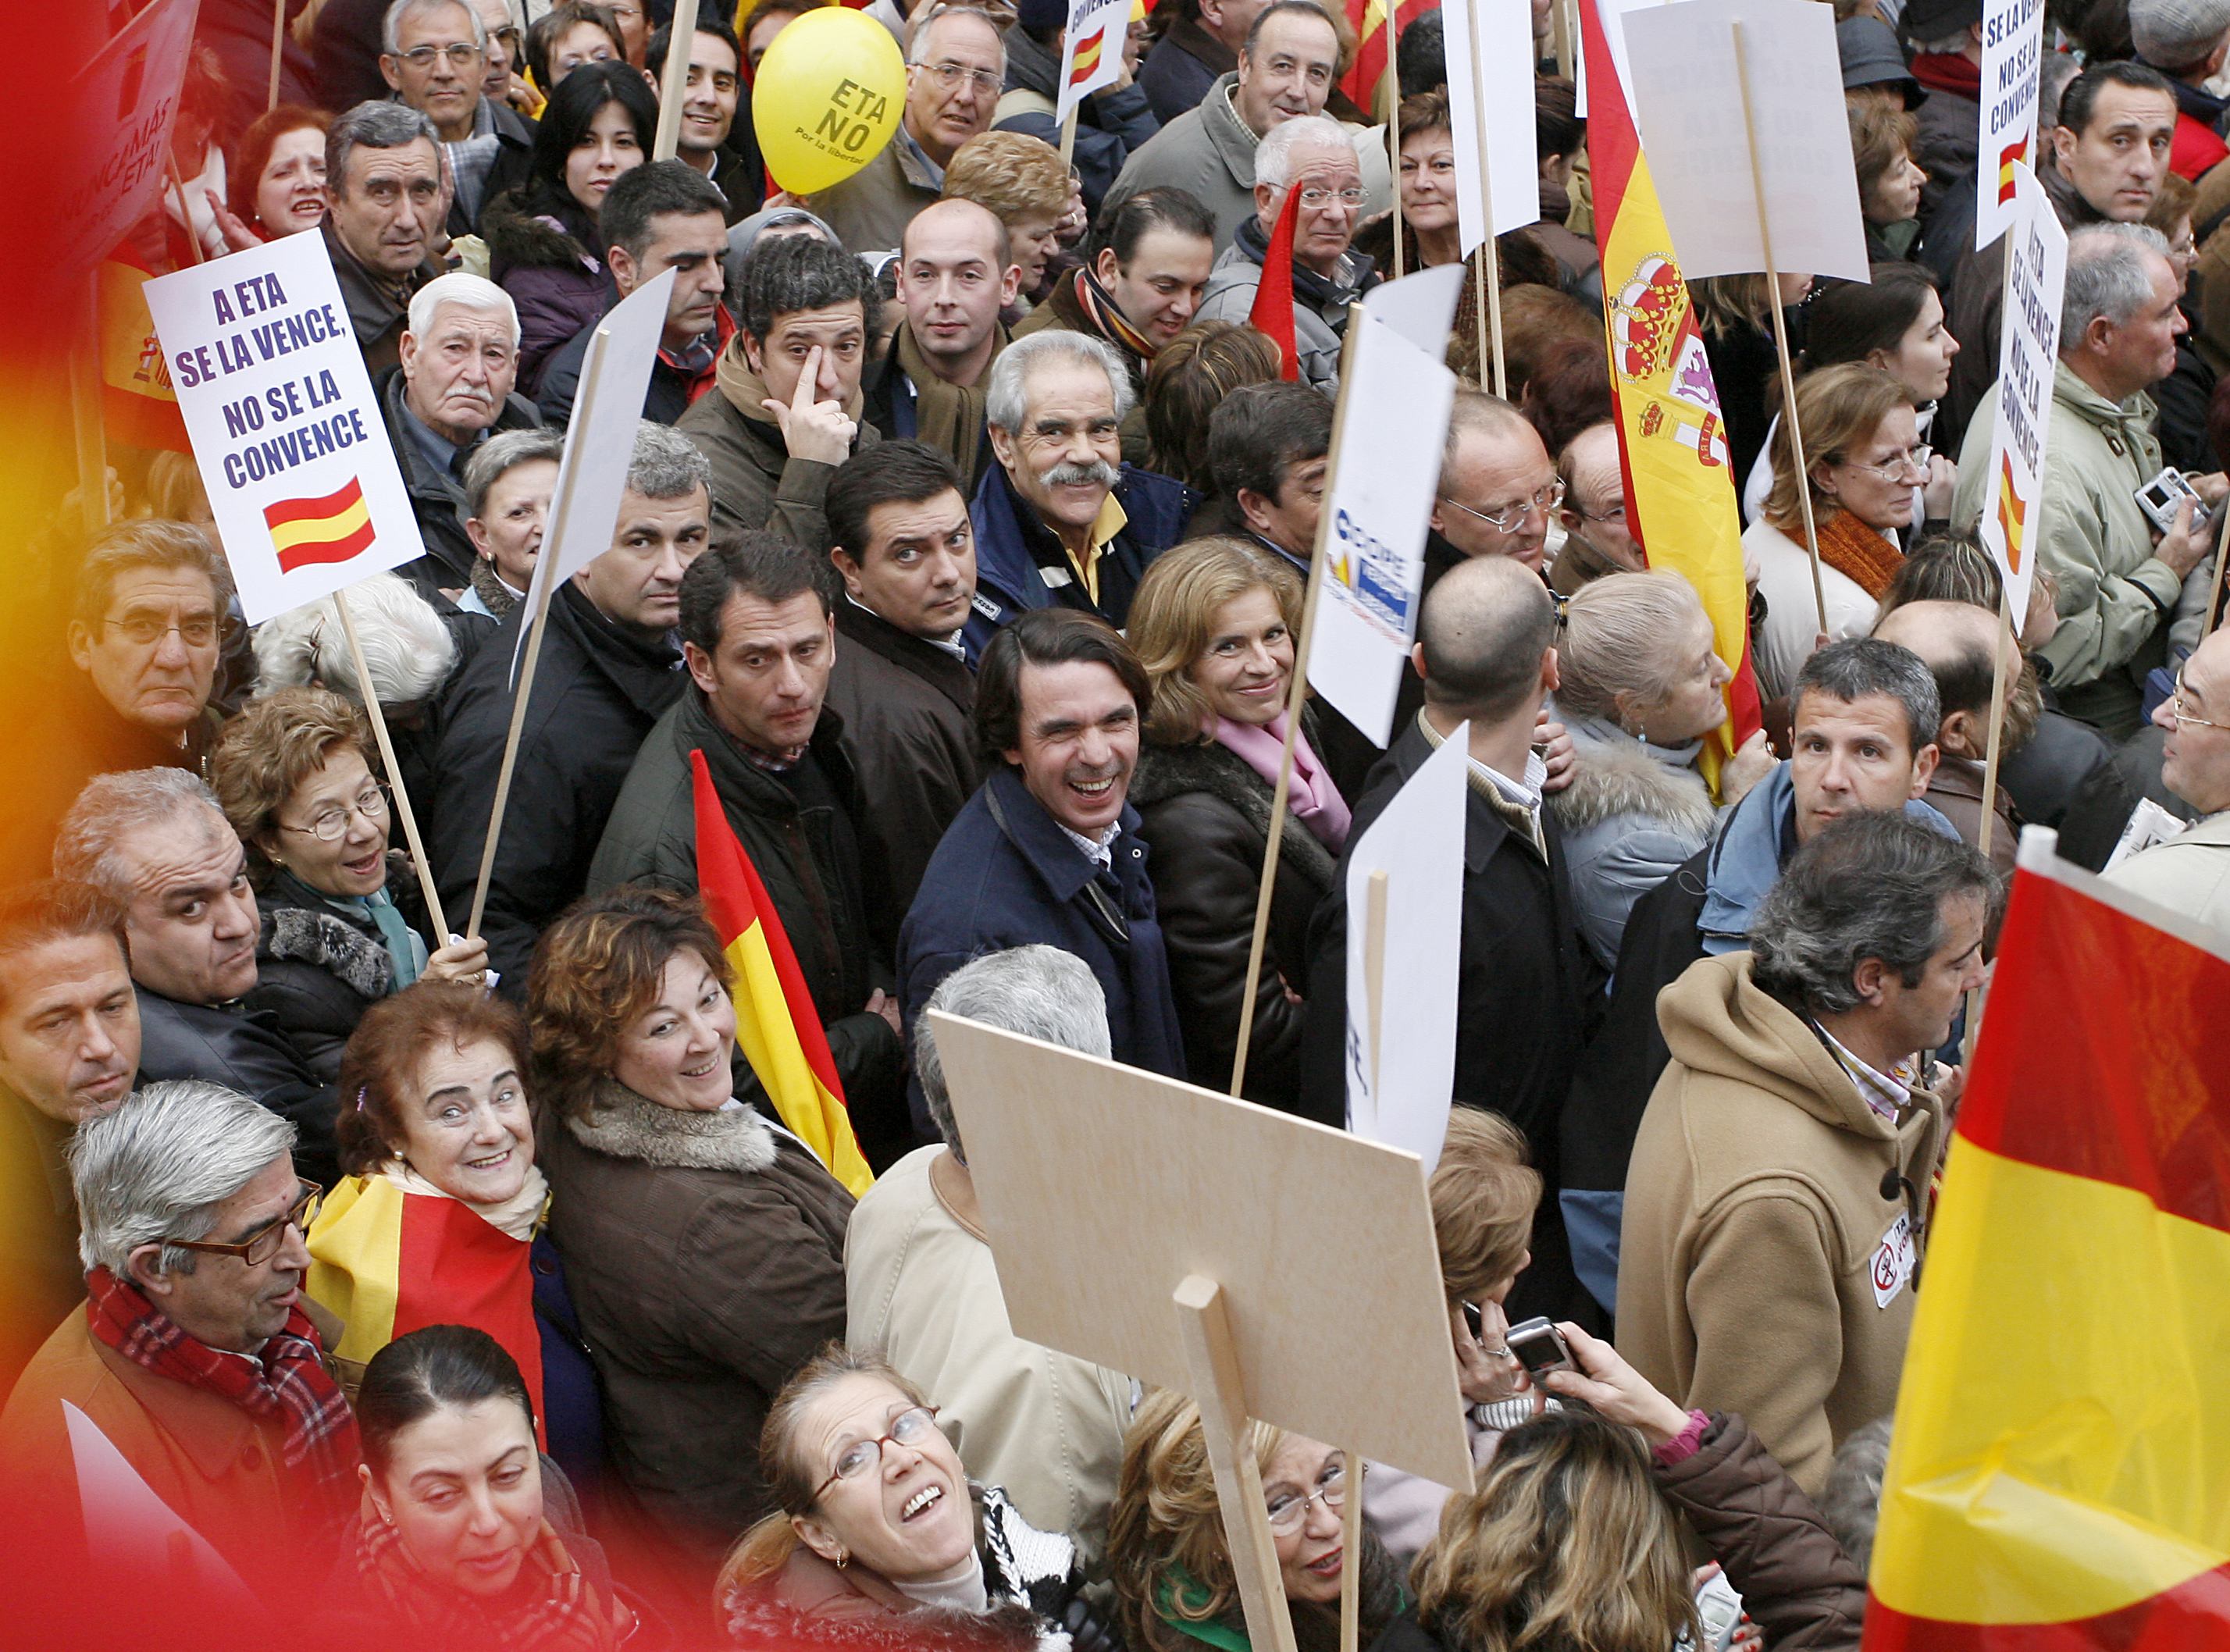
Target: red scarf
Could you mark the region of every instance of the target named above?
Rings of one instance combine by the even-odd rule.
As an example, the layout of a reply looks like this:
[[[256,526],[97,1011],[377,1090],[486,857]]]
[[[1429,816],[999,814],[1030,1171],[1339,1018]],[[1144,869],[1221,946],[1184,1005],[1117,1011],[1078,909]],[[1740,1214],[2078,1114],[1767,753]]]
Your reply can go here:
[[[1928,89],[1946,91],[1979,102],[1981,89],[1981,66],[1957,54],[1925,54],[1914,56],[1910,66],[1914,78]]]
[[[1837,509],[1815,524],[1821,561],[1859,585],[1870,597],[1881,598],[1904,560],[1901,551],[1879,531],[1861,521],[1847,509]]]
[[[614,1612],[566,1551],[558,1535],[545,1520],[512,1585],[502,1597],[486,1602],[445,1587],[428,1577],[403,1547],[399,1531],[383,1522],[366,1493],[359,1507],[356,1565],[363,1591],[437,1652],[471,1647],[502,1648],[510,1652],[608,1652],[620,1641]]]
[[[337,1524],[344,1517],[358,1483],[358,1437],[349,1404],[323,1364],[324,1353],[314,1327],[298,1305],[290,1309],[285,1327],[265,1344],[258,1360],[216,1350],[187,1334],[133,1287],[102,1267],[87,1274],[89,1327],[95,1338],[151,1373],[222,1398],[258,1419],[280,1418],[284,1424],[283,1461],[289,1469],[301,1469],[315,1515]]]

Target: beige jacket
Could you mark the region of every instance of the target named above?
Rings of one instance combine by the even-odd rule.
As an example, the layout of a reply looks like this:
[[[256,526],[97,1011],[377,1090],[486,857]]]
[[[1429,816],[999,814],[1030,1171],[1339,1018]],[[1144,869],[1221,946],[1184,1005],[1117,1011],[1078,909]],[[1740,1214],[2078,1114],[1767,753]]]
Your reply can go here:
[[[2134,855],[2104,875],[2107,881],[2230,937],[2230,811],[2202,818],[2174,838]]]
[[[965,1226],[932,1186],[931,1167],[946,1151],[933,1146],[914,1151],[886,1172],[859,1202],[846,1239],[848,1341],[855,1350],[877,1351],[939,1407],[939,1418],[972,1481],[1002,1488],[1028,1521],[1044,1531],[1072,1533],[1088,1565],[1097,1567],[1131,1411],[1130,1379],[1014,1335],[990,1250],[983,1237]]]
[[[1846,1434],[1892,1411],[1913,1305],[1916,1262],[1924,1238],[1914,1221],[1941,1149],[1943,1120],[1936,1097],[1920,1091],[1895,1125],[1872,1112],[1843,1067],[1810,1025],[1753,984],[1750,954],[1703,958],[1660,995],[1657,1010],[1672,1057],[1648,1102],[1630,1159],[1623,1215],[1617,1315],[1620,1349],[1650,1381],[1688,1407],[1739,1412],[1808,1495],[1820,1494],[1836,1445]]]

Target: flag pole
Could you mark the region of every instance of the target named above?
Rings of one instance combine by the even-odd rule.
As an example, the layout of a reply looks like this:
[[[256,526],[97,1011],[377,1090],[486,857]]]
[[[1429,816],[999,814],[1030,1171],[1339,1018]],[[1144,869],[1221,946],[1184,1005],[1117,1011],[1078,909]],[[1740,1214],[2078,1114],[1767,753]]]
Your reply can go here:
[[[1078,120],[1078,107],[1072,106],[1060,125],[1059,149],[1060,161],[1065,168],[1072,167]]]
[[[1490,359],[1492,363],[1492,387],[1495,395],[1506,399],[1507,390],[1499,289],[1498,251],[1496,246],[1483,75],[1477,48],[1479,26],[1478,0],[1465,0],[1472,50],[1470,67],[1478,146],[1481,210],[1485,222],[1484,262],[1473,264],[1475,311],[1481,322],[1479,377],[1484,384]]]
[[[176,195],[182,215],[184,234],[190,251],[191,262],[197,267],[207,260],[193,224],[189,201],[177,164],[175,152],[166,146],[164,152],[165,169],[172,192]]]
[[[369,719],[431,923],[439,942],[446,944],[451,935],[392,742],[390,730],[344,592],[336,591],[329,599],[338,618],[357,678],[360,698]]]
[[[1388,9],[1384,29],[1387,43],[1387,78],[1391,88],[1388,119],[1389,161],[1392,171],[1393,249],[1393,277],[1398,280],[1404,276],[1406,261],[1404,215],[1401,187],[1402,171],[1400,110],[1402,100],[1398,71],[1397,15],[1399,0],[1387,0]]]
[[[1763,181],[1750,98],[1743,23],[1737,18],[1730,27],[1768,288],[1768,299],[1783,394],[1783,417],[1789,430],[1807,549],[1809,558],[1820,633],[1824,637],[1829,631],[1815,522],[1811,500],[1811,483],[1796,406],[1795,383],[1780,293],[1779,273],[1773,252]]]
[[[281,75],[281,66],[287,0],[274,0],[274,12],[271,60],[267,95],[267,112],[277,107]]]
[[[675,0],[668,38],[668,48],[659,88],[659,111],[652,158],[657,160],[673,159],[678,151],[679,130],[686,89],[689,66],[699,8],[698,0]]]
[[[1278,861],[1288,807],[1294,751],[1306,697],[1307,667],[1319,605],[1330,524],[1330,516],[1320,512],[1310,562],[1301,628],[1294,658],[1285,714],[1286,722],[1271,812],[1241,1007],[1229,1095],[1241,1096],[1254,1016],[1254,1004],[1266,948]],[[1342,344],[1340,384],[1325,475],[1325,497],[1330,497],[1338,471],[1342,445],[1340,416],[1353,383],[1353,356],[1365,312],[1359,302],[1349,305],[1349,321]]]

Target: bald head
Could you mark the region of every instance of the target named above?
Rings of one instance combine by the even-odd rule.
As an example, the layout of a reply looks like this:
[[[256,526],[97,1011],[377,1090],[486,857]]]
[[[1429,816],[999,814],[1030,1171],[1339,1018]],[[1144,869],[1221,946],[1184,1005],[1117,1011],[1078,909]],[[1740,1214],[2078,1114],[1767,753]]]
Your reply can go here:
[[[1587,427],[1568,442],[1560,459],[1558,470],[1567,486],[1567,498],[1590,514],[1599,514],[1618,500],[1622,488],[1619,444],[1615,427],[1607,420]]]
[[[1437,708],[1479,723],[1500,723],[1522,717],[1530,727],[1544,691],[1554,684],[1550,651],[1556,624],[1551,600],[1538,577],[1514,558],[1490,557],[1466,561],[1449,570],[1435,585],[1425,602],[1419,627],[1416,658],[1426,683],[1426,698]]]
[[[944,256],[970,251],[1004,269],[1010,260],[1009,236],[1002,221],[988,209],[974,202],[959,198],[938,201],[914,215],[902,234],[901,257],[909,263],[918,257]]]
[[[1943,717],[1938,742],[1948,755],[1979,758],[1986,753],[1988,713],[1995,673],[1994,648],[2003,636],[1997,614],[1969,602],[1924,601],[1901,605],[1878,622],[1872,635],[1910,650],[1926,665],[1937,684]]]

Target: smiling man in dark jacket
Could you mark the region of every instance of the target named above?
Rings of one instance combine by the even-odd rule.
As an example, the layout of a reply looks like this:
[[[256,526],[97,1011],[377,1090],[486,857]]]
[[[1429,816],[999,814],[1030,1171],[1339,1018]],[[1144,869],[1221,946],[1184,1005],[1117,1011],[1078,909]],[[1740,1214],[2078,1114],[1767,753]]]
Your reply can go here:
[[[692,685],[652,730],[623,785],[589,872],[591,893],[628,881],[650,881],[693,892],[699,883],[691,753],[701,750],[728,823],[765,886],[824,1025],[856,1133],[872,1166],[884,1167],[913,1146],[899,1099],[903,1058],[888,955],[872,942],[867,913],[886,903],[880,865],[866,855],[851,766],[841,749],[841,721],[822,708],[837,641],[813,559],[772,534],[750,531],[701,556],[681,582],[680,629]]]

